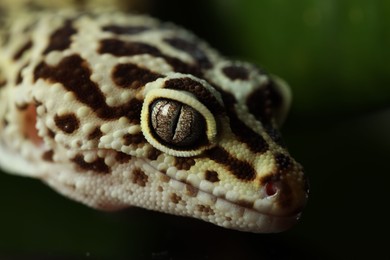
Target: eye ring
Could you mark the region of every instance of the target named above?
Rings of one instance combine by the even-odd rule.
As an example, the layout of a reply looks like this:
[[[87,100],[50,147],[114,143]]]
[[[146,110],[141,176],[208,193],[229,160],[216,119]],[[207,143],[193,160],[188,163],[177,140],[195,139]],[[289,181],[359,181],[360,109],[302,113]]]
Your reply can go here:
[[[146,94],[141,112],[141,129],[147,141],[153,146],[161,151],[170,155],[184,157],[194,156],[199,154],[205,150],[210,148],[216,144],[217,128],[215,119],[212,113],[208,109],[189,92],[169,89],[158,89],[152,89]],[[178,145],[171,141],[174,132],[170,132],[165,136],[161,137],[156,129],[156,123],[153,123],[152,117],[159,117],[160,115],[153,111],[157,103],[159,107],[167,104],[180,106],[181,110],[186,110],[186,112],[180,111],[180,113],[185,113],[187,114],[175,115],[176,120],[183,115],[185,116],[194,118],[190,127],[200,132],[199,136],[189,136],[185,142]],[[180,127],[175,124],[177,123],[173,123],[174,127]],[[163,132],[163,136],[167,133]],[[169,109],[167,107],[163,109]]]

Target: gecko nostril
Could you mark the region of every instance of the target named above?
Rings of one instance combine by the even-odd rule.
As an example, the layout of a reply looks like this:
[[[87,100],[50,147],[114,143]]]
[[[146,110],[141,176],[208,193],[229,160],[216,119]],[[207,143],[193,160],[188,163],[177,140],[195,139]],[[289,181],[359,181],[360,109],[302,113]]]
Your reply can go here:
[[[274,182],[272,181],[268,181],[265,185],[265,189],[264,189],[267,196],[269,197],[275,195],[278,191],[279,190],[277,186],[279,186]]]

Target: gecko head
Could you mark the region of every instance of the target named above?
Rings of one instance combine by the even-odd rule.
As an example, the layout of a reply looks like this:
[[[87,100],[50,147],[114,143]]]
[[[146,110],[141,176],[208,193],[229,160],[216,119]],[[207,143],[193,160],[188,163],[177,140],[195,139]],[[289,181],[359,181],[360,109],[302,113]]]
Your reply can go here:
[[[251,69],[249,80],[243,80],[244,65],[218,64],[208,77],[216,80],[212,82],[187,74],[175,73],[160,75],[138,88],[132,99],[116,107],[107,105],[103,94],[92,81],[83,82],[87,90],[75,88],[70,79],[90,79],[90,72],[81,58],[75,55],[65,58],[55,67],[44,64],[39,65],[40,76],[63,85],[70,94],[63,100],[60,84],[41,94],[40,89],[46,89],[47,81],[39,80],[35,88],[38,104],[37,113],[27,113],[38,120],[31,120],[30,126],[36,125],[44,143],[49,147],[48,170],[55,164],[66,165],[72,174],[67,180],[71,185],[64,186],[61,181],[56,181],[61,175],[50,175],[49,183],[65,194],[91,206],[102,209],[117,209],[134,205],[179,215],[195,217],[228,228],[259,233],[284,231],[296,223],[307,200],[307,186],[302,167],[289,155],[277,129],[284,117],[289,98],[282,81]],[[74,77],[67,76],[70,68],[79,67]],[[79,188],[76,183],[80,179],[89,186]],[[120,91],[111,93],[111,101],[117,95],[122,96]],[[211,74],[224,72],[232,78]],[[33,142],[37,135],[26,134]],[[45,102],[49,97],[60,102]],[[125,65],[134,71],[134,65]],[[68,107],[67,103],[72,103],[74,107]],[[100,189],[90,189],[91,185]]]
[[[167,175],[176,181],[189,185],[197,190],[198,207],[209,209],[210,214],[206,216],[202,213],[199,217],[225,227],[256,232],[279,232],[291,227],[299,218],[307,200],[308,190],[302,167],[288,153],[277,130],[277,122],[282,122],[286,108],[286,101],[282,101],[284,88],[284,82],[276,78],[267,77],[259,81],[256,87],[251,86],[251,92],[232,93],[227,89],[187,75],[176,74],[168,78],[160,79],[146,86],[145,97],[141,114],[141,127],[144,135],[148,142],[167,156],[175,158],[171,164],[159,168],[168,168]],[[185,161],[189,164],[184,175],[179,162]]]
[[[40,178],[63,194],[96,208],[109,210],[138,206],[174,214],[194,217],[228,228],[256,232],[275,232],[287,229],[298,219],[307,199],[307,187],[302,168],[288,153],[277,130],[284,118],[289,102],[289,95],[282,81],[271,77],[248,64],[228,61],[189,33],[174,26],[160,26],[158,22],[149,18],[116,15],[112,13],[84,16],[77,13],[74,17],[71,13],[58,16],[46,47],[39,43],[25,67],[18,67],[25,62],[16,62],[13,70],[21,80],[17,88],[6,87],[7,102],[0,102],[0,117],[1,138],[0,147],[0,163],[11,171]],[[94,30],[83,30],[86,25],[93,26]],[[16,81],[12,73],[8,83]]]

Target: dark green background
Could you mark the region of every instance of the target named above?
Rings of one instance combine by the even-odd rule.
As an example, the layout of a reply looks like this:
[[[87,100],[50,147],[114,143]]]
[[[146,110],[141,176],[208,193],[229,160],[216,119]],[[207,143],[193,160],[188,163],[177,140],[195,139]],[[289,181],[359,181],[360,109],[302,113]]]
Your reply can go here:
[[[390,258],[388,247],[389,222],[390,142],[390,2],[383,0],[305,0],[301,1],[281,0],[253,0],[171,1],[153,0],[146,9],[155,16],[181,24],[197,33],[226,55],[251,61],[286,79],[292,87],[294,98],[291,114],[282,131],[291,153],[304,166],[311,183],[311,196],[301,222],[289,232],[270,235],[245,233],[227,230],[196,220],[171,216],[139,209],[132,209],[117,213],[98,212],[63,198],[38,181],[4,174],[0,174],[0,256],[70,256],[91,258],[110,257],[141,259],[318,259]]]

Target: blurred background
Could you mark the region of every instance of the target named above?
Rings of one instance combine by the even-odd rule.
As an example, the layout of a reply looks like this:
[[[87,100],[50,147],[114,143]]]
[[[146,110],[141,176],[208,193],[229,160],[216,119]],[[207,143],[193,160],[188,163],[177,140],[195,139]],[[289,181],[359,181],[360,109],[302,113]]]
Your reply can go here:
[[[287,80],[291,86],[294,97],[291,112],[282,131],[291,153],[305,168],[311,184],[310,198],[301,222],[289,231],[279,234],[252,234],[227,230],[196,220],[172,216],[139,209],[131,209],[116,213],[104,213],[93,210],[62,197],[38,181],[0,173],[0,256],[78,257],[93,258],[166,259],[344,259],[371,258],[389,259],[388,239],[390,215],[389,211],[390,157],[390,2],[385,0],[298,0],[201,0],[191,1],[169,0],[140,0],[132,5],[130,9],[182,25],[206,40],[223,54],[237,59],[250,61]]]

